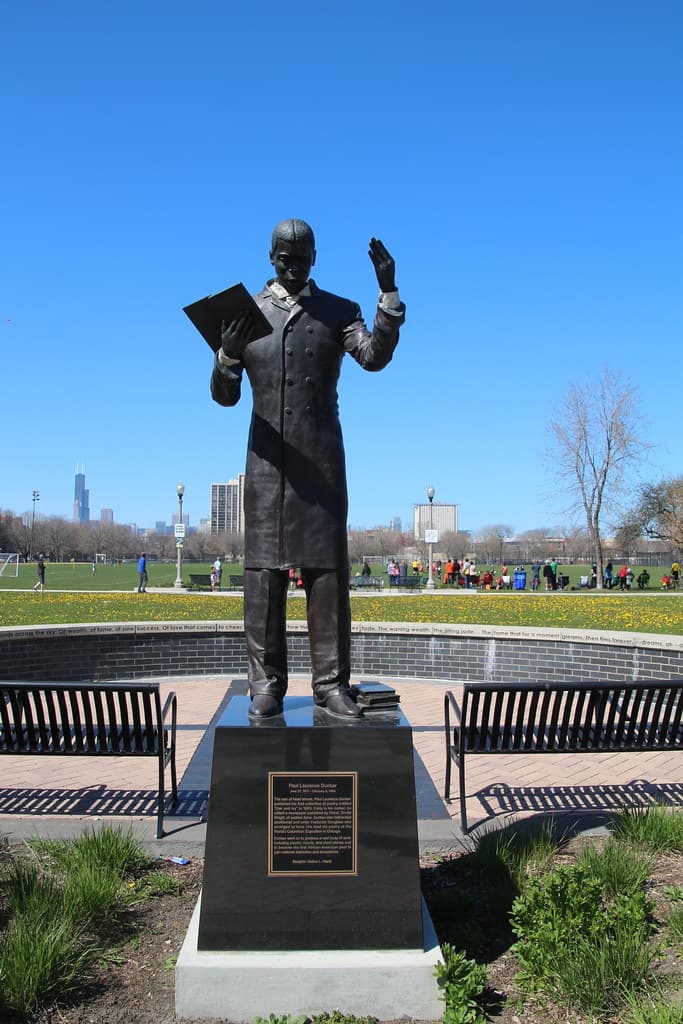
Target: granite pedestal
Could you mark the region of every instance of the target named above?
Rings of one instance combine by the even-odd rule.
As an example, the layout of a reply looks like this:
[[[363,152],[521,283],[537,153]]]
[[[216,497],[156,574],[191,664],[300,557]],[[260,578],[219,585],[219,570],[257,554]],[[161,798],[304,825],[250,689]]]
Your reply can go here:
[[[416,811],[411,728],[402,713],[374,714],[348,724],[314,707],[311,698],[286,698],[283,716],[255,725],[247,717],[249,698],[233,698],[216,729],[207,830],[203,891],[176,967],[176,1011],[179,1016],[248,1020],[273,1013],[310,1014],[338,1008],[359,1015],[437,1019],[443,1010],[433,972],[441,954],[420,894]]]

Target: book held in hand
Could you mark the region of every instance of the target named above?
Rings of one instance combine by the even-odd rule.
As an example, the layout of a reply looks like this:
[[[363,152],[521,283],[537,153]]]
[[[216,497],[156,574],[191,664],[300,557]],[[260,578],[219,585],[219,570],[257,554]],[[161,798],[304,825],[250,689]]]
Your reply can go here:
[[[221,346],[223,323],[228,324],[240,313],[249,310],[252,314],[255,325],[255,332],[251,340],[256,340],[272,333],[272,326],[242,283],[238,283],[219,293],[207,296],[183,308],[185,313],[215,353]]]

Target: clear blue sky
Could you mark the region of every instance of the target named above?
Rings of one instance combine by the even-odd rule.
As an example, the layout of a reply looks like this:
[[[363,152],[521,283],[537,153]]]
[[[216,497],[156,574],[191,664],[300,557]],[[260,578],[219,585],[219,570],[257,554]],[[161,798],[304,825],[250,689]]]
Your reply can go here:
[[[113,4],[30,2],[6,4],[0,17],[0,106],[3,129],[0,201],[0,313],[3,463],[0,509],[29,510],[33,488],[41,491],[39,513],[71,516],[75,464],[85,464],[93,517],[113,506],[116,522],[171,520],[180,479],[192,524],[209,513],[210,482],[230,479],[243,469],[250,409],[248,388],[238,408],[223,410],[208,395],[212,353],[181,311],[185,304],[239,280],[256,292],[269,275],[268,248],[273,223],[290,215],[308,220],[317,232],[317,284],[357,300],[370,320],[378,294],[366,243],[375,234],[393,252],[408,317],[394,361],[380,374],[368,374],[347,358],[339,385],[347,453],[351,525],[373,526],[399,514],[405,523],[431,483],[439,500],[459,503],[462,529],[504,522],[518,531],[565,522],[562,498],[544,461],[548,425],[569,386],[616,368],[638,385],[647,438],[654,446],[647,477],[682,473],[681,429],[683,5],[677,0],[564,0],[376,4],[364,2],[289,5],[125,1]]]

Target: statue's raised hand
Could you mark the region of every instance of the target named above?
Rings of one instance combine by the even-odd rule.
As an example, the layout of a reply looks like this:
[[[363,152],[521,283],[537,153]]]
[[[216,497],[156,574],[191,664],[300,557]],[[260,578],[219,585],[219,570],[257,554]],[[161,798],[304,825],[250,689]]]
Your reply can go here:
[[[223,321],[221,337],[221,346],[224,354],[229,358],[241,360],[246,347],[253,337],[255,330],[255,325],[251,311],[245,310],[236,315],[234,319],[227,324]]]
[[[369,246],[369,255],[374,267],[379,287],[381,292],[390,292],[396,290],[395,277],[395,264],[394,260],[381,241],[373,237],[370,241]]]

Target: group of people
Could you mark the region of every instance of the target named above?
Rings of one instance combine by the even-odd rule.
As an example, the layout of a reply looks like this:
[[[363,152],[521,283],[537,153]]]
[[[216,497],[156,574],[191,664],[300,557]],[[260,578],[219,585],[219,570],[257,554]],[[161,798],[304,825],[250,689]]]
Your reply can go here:
[[[443,585],[459,585],[468,588],[477,586],[479,581],[478,572],[474,560],[466,559],[461,563],[450,556],[444,565],[439,559],[433,566],[434,575],[441,578]]]
[[[615,573],[611,560],[605,567],[604,574],[604,585],[605,589],[613,589],[617,588],[621,591],[631,590],[635,578],[638,588],[642,590],[649,585],[650,575],[644,568],[636,579],[634,572],[625,561]],[[665,586],[664,580],[667,578],[666,574],[662,579],[662,585]]]

